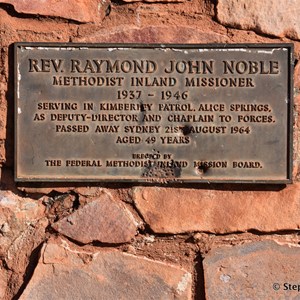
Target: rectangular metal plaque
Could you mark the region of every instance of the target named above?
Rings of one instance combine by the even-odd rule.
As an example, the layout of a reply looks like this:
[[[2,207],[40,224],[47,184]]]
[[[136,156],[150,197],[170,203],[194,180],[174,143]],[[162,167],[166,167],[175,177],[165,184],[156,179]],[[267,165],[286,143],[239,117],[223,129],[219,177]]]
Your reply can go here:
[[[292,79],[293,49],[291,44],[196,45],[66,44],[16,43],[15,51],[15,181],[71,181],[194,182],[226,182],[287,183],[291,181],[292,131]]]

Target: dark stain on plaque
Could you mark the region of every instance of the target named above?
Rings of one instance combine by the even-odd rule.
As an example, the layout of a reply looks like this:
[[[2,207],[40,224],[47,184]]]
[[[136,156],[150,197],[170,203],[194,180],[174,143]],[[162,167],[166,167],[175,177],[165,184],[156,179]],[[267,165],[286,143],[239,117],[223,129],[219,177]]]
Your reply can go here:
[[[191,132],[191,126],[187,125],[184,125],[181,129],[184,136],[185,134],[185,136],[190,134]]]
[[[181,172],[182,170],[180,166],[176,165],[177,164],[173,161],[161,163],[153,161],[149,161],[149,165],[143,169],[142,177],[144,177],[148,179],[154,179],[152,180],[159,179],[165,179],[170,180],[181,177]]]
[[[200,165],[196,167],[197,173],[202,176],[202,175],[206,174],[209,170],[209,166],[208,166],[204,164],[200,164]]]

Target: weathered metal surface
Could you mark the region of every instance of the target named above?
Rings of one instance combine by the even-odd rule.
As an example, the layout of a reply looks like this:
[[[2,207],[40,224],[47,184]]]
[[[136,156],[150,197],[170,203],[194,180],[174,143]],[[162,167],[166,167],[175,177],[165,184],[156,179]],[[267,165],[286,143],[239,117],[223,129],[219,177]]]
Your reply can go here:
[[[126,181],[141,182],[148,181],[167,182],[171,181],[194,182],[291,182],[291,164],[292,68],[292,46],[288,44],[265,45],[102,45],[17,43],[15,47],[15,160],[15,180],[20,181]]]

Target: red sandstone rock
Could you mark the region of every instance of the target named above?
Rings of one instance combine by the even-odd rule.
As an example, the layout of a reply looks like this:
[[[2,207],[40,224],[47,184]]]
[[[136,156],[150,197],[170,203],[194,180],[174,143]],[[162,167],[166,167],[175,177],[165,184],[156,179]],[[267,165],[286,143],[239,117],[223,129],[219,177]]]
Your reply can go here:
[[[93,241],[99,241],[105,243],[123,243],[128,242],[135,236],[137,229],[137,224],[129,211],[119,203],[111,199],[110,194],[104,193],[98,199],[87,204],[82,208],[80,208],[72,214],[52,225],[53,228],[64,235],[82,243],[89,243]]]
[[[135,2],[140,2],[140,1],[148,3],[156,3],[154,2],[166,3],[171,2],[169,3],[179,2],[183,2],[187,0],[121,0],[128,3]]]
[[[85,186],[83,187],[77,187],[75,190],[75,192],[81,195],[89,197],[93,197],[98,196],[102,193],[103,189],[102,187]]]
[[[296,94],[294,97],[294,103],[296,106],[300,106],[300,94]]]
[[[47,0],[43,1],[37,0],[32,0],[28,1],[24,0],[2,0],[0,3],[12,4],[17,12],[22,13],[31,14],[35,14],[47,16],[60,17],[68,19],[75,20],[81,22],[98,22],[103,19],[105,14],[105,10],[109,1],[105,1],[89,0],[71,0],[67,1],[57,0]]]
[[[9,191],[0,191],[0,249],[5,252],[9,247],[12,247],[13,243],[17,242],[17,238],[23,233],[31,226],[34,227],[39,220],[44,218],[45,208],[40,202],[32,200],[28,198],[24,198],[20,197]],[[0,255],[1,257],[1,250]]]
[[[151,187],[146,188],[139,187],[134,189],[134,201],[138,209],[146,222],[154,232],[161,233],[179,233],[197,231],[203,231],[217,233],[224,233],[245,231],[253,229],[264,232],[269,232],[283,230],[298,230],[300,227],[300,184],[293,184],[279,191],[230,191],[197,189],[183,189]]]
[[[300,63],[298,62],[295,67],[294,74],[294,86],[299,92],[300,88]]]
[[[147,26],[143,27],[127,26],[117,27],[108,31],[104,30],[95,33],[91,35],[78,38],[78,39],[73,40],[77,42],[94,42],[92,43],[100,42],[123,43],[132,43],[130,42],[139,43],[221,43],[227,41],[227,36],[207,30],[200,30],[194,27],[182,26],[173,26],[175,27],[167,26],[157,25],[155,26]]]
[[[300,39],[300,24],[298,20],[299,18],[299,2],[294,0],[286,0],[283,8],[283,3],[277,0],[270,0],[266,1],[256,0],[219,0],[217,7],[217,18],[223,25],[249,30],[253,30],[259,33],[281,37],[287,36],[292,39]]]
[[[0,299],[4,299],[4,297],[6,292],[8,280],[6,272],[2,269],[0,271]]]
[[[67,187],[46,187],[42,185],[39,187],[33,186],[35,187],[29,186],[21,186],[21,185],[17,187],[19,190],[25,192],[29,194],[48,194],[54,191],[60,193],[68,193],[69,191],[74,189],[75,188]]]
[[[120,252],[113,250],[103,250],[96,252],[85,252],[82,250],[72,250],[68,244],[64,241],[60,241],[60,245],[50,241],[43,247],[40,260],[30,281],[20,299],[21,300],[60,299],[68,300],[79,299],[121,299],[126,300],[141,299],[145,300],[156,299],[172,300],[174,299],[191,300],[191,274],[186,271],[175,266]]]
[[[0,138],[0,165],[2,166],[6,161],[6,157],[5,144],[5,140],[1,140]],[[2,131],[0,127],[0,132]],[[1,128],[1,123],[0,126]]]
[[[300,248],[291,246],[281,246],[271,241],[248,243],[243,245],[231,247],[223,247],[213,251],[206,256],[203,262],[204,267],[205,287],[206,300],[232,299],[230,300],[249,299],[298,299],[299,295],[298,290],[284,290],[284,283],[299,286],[299,273],[300,263],[299,259],[300,253]]]
[[[1,260],[0,264],[0,299],[13,299],[9,296],[3,297],[3,293],[8,293],[9,287],[13,287],[17,292],[23,283],[25,270],[29,270],[28,265],[33,252],[45,239],[45,229],[48,225],[48,220],[44,217],[45,209],[41,202],[26,198],[20,197],[9,191],[0,191],[0,254]],[[5,273],[4,269],[1,268],[4,264],[9,271],[9,273]]]
[[[1,104],[0,111],[0,165],[4,164],[6,161],[6,155],[5,142],[6,136],[7,130],[6,132],[7,121],[6,123],[7,110],[5,106]],[[0,74],[0,103],[5,103],[5,99],[7,91],[7,84],[5,76],[2,74]],[[3,63],[2,62],[1,52],[0,55],[0,67]],[[0,48],[2,49],[2,43],[0,40]],[[2,31],[2,27],[0,23],[0,32]],[[2,33],[1,35],[1,41],[2,39]],[[4,69],[4,65],[3,68]],[[4,74],[4,70],[3,71]]]

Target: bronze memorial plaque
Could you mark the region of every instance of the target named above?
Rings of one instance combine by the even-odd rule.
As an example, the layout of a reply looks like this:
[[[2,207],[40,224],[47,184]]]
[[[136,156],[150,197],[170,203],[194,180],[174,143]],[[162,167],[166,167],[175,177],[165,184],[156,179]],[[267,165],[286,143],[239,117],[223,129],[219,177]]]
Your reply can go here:
[[[292,153],[292,84],[293,49],[291,44],[197,45],[79,44],[16,43],[15,51],[15,181],[65,181],[179,182],[210,182],[291,183]]]

